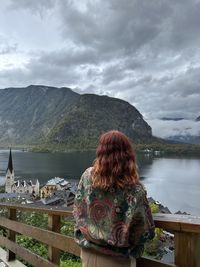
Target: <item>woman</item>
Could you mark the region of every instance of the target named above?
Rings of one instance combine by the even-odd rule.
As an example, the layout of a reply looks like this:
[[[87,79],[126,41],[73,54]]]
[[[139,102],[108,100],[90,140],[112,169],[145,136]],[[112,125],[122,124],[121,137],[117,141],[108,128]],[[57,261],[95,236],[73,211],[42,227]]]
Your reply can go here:
[[[128,138],[122,133],[118,131],[109,131],[101,136],[96,151],[96,158],[92,167],[88,168],[83,174],[80,180],[75,200],[74,209],[74,215],[76,223],[75,230],[75,236],[76,240],[81,247],[81,256],[84,267],[118,267],[116,266],[131,267],[136,266],[135,259],[141,256],[143,252],[145,242],[154,237],[154,224],[144,188],[139,181],[135,156],[132,146]]]

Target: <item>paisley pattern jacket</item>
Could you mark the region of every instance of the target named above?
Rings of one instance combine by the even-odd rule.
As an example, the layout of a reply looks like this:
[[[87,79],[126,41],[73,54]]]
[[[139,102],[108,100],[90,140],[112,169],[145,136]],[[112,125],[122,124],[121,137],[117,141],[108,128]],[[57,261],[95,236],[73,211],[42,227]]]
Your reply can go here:
[[[130,258],[132,257],[137,258],[142,255],[144,248],[144,243],[148,240],[154,238],[154,223],[144,188],[140,183],[132,187],[128,187],[123,190],[112,188],[105,190],[93,188],[91,182],[91,172],[92,168],[88,168],[83,174],[80,180],[75,199],[73,212],[76,224],[75,225],[75,238],[79,245],[84,248],[90,248],[105,254],[115,256]]]

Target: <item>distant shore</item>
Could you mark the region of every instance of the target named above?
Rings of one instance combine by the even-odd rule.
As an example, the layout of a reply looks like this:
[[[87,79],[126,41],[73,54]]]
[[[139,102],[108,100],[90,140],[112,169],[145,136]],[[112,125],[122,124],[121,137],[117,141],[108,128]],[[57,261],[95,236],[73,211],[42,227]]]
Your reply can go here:
[[[138,152],[143,153],[151,155],[161,156],[170,155],[184,156],[195,155],[200,156],[200,145],[198,144],[165,144],[149,143],[147,144],[135,144],[133,145],[137,153]],[[45,153],[53,153],[60,152],[64,153],[75,152],[95,151],[96,147],[70,147],[60,143],[58,144],[54,144],[32,145],[18,145],[0,144],[0,150],[9,149],[11,146],[14,151],[14,149],[24,151],[34,152]]]

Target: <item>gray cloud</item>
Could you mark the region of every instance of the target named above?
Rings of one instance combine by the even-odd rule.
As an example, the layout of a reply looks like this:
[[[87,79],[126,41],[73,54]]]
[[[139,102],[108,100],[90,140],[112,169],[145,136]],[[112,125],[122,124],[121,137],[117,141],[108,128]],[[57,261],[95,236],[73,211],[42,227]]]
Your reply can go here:
[[[87,49],[83,48],[84,49],[73,49],[69,50],[65,49],[49,52],[51,53],[44,53],[39,59],[39,61],[44,63],[53,65],[61,67],[72,66],[88,65],[89,64],[96,65],[98,61],[98,55],[94,49]]]
[[[85,1],[39,0],[35,1],[29,0],[9,0],[7,6],[7,11],[13,21],[25,17],[24,25],[16,24],[15,32],[10,31],[17,41],[17,48],[25,59],[20,65],[7,68],[0,68],[0,81],[2,86],[21,86],[36,83],[58,86],[72,86],[77,92],[106,94],[124,99],[136,106],[145,118],[152,119],[167,117],[183,117],[187,119],[195,119],[199,114],[200,93],[199,89],[200,79],[200,65],[199,61],[200,53],[200,1],[194,0],[179,0],[175,1],[169,0],[134,0]],[[14,27],[10,22],[6,26],[7,32]],[[26,30],[22,27],[30,27],[30,33]],[[28,16],[23,11],[29,11]]]
[[[7,45],[3,44],[5,45],[0,45],[0,55],[10,54],[11,53],[16,52],[17,48],[17,45]]]
[[[14,0],[10,0],[8,7],[9,8],[14,10],[19,9],[25,9],[35,13],[35,14],[39,14],[42,17],[46,12],[50,10],[55,6],[56,2],[56,0],[39,0],[35,1],[29,0],[20,0],[16,1]]]
[[[13,42],[13,40],[10,40],[3,35],[0,34],[0,55],[3,55],[12,53],[17,52],[17,43]]]
[[[61,8],[63,25],[67,25],[63,29],[64,38],[70,37],[75,44],[95,47],[99,49],[99,51],[107,53],[112,51],[113,55],[117,52],[123,55],[134,52],[139,48],[143,47],[151,41],[155,39],[157,35],[161,32],[164,19],[169,14],[171,9],[165,4],[161,5],[159,1],[120,1],[112,0],[103,2],[99,1],[87,2],[84,9],[80,8],[73,2],[69,1],[61,2]]]

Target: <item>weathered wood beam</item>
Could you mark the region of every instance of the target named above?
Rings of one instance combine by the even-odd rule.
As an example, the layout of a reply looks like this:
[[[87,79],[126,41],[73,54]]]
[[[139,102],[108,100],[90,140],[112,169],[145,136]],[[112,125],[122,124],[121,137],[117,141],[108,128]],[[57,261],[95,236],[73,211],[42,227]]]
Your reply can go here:
[[[71,216],[72,216],[72,208],[64,207],[66,208],[58,207],[53,207],[30,205],[18,204],[14,203],[10,203],[0,202],[0,206],[1,208],[14,209],[25,211],[36,212],[41,213],[52,214],[66,217]]]
[[[53,215],[49,214],[48,217],[48,230],[55,232],[60,233],[61,219],[59,215]],[[48,246],[48,259],[52,262],[58,264],[59,264],[60,260],[60,250],[58,248],[54,247],[54,244],[52,244]]]
[[[160,261],[158,261],[154,259],[152,259],[148,257],[144,257],[137,259],[137,267],[176,267],[176,265],[172,264],[165,263]]]
[[[16,218],[16,209],[11,208],[11,209],[8,210],[8,217],[10,221],[14,220],[13,224],[14,222],[15,224]],[[16,234],[15,229],[9,229],[8,232],[8,240],[10,240],[14,242],[16,241]],[[16,258],[16,256],[14,252],[10,250],[8,250],[7,253],[7,260],[10,261],[15,260]]]
[[[200,233],[200,217],[196,216],[187,215],[183,215],[165,214],[156,214],[152,217],[154,217],[155,226],[159,228],[168,229],[166,230],[185,232],[196,233]]]
[[[195,234],[193,233],[189,233],[175,232],[175,263],[180,267],[199,267],[200,265],[200,235]]]
[[[7,228],[11,230],[15,230],[16,232],[33,238],[48,245],[73,254],[79,256],[80,254],[80,249],[72,237],[66,236],[62,234],[43,229],[29,225],[19,222],[13,221],[3,217],[0,217],[0,226],[6,227]]]
[[[29,250],[24,248],[13,242],[2,236],[0,236],[0,245],[5,247],[26,261],[38,267],[59,267],[59,265],[57,265],[41,257],[34,253],[29,251]]]

